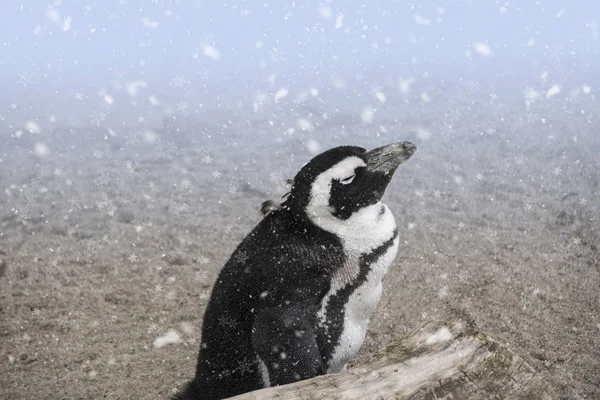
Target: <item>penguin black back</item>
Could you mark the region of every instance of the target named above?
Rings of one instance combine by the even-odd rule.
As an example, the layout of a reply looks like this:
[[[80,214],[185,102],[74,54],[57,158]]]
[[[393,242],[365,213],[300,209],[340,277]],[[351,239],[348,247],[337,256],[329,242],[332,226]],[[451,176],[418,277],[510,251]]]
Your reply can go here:
[[[350,265],[348,227],[360,236],[360,220],[354,220],[356,216],[377,207],[374,215],[379,213],[379,201],[396,166],[414,153],[414,144],[395,155],[394,164],[383,169],[375,151],[367,152],[363,148],[351,146],[337,147],[315,157],[301,169],[294,179],[290,194],[280,207],[270,208],[268,213],[238,246],[219,274],[204,315],[201,343],[195,377],[175,399],[220,399],[274,385],[289,383],[334,371],[347,357],[338,350],[344,327],[343,315],[347,300],[366,280],[370,265],[365,263],[362,281],[344,271],[344,266]],[[382,242],[393,240],[391,233]]]

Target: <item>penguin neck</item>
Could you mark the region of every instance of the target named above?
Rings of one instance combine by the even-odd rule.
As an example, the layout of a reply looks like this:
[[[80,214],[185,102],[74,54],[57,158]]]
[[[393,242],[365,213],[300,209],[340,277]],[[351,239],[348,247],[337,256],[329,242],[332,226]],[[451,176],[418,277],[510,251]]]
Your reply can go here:
[[[333,238],[335,235],[333,233],[323,229],[313,222],[309,217],[305,210],[299,207],[293,207],[287,202],[282,204],[282,206],[278,212],[280,212],[292,227],[294,231],[308,237],[315,237],[330,236]]]

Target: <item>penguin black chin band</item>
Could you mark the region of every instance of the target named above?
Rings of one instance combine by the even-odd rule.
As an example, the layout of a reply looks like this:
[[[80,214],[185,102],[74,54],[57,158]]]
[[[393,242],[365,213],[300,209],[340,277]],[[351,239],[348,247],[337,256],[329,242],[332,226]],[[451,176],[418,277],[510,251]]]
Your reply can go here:
[[[392,212],[381,200],[397,168],[414,154],[416,146],[409,142],[397,142],[370,151],[354,146],[336,147],[316,156],[300,170],[291,182],[291,190],[282,203],[264,202],[262,208],[264,217],[237,247],[219,274],[204,315],[200,348],[195,376],[174,399],[185,400],[220,399],[271,386],[287,384],[320,375],[342,371],[364,342],[369,320],[380,299],[384,275],[393,262],[399,246],[399,233]]]

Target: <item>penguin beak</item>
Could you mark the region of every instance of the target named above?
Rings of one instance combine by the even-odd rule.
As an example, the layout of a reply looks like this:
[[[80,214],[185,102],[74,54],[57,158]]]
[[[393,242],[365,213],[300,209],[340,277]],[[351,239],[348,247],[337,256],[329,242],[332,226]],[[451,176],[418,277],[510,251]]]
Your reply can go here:
[[[405,162],[413,155],[416,150],[416,146],[413,143],[406,141],[394,143],[374,149],[366,153],[365,155],[367,159],[367,170],[370,172],[382,172],[389,180],[391,177],[399,165]]]

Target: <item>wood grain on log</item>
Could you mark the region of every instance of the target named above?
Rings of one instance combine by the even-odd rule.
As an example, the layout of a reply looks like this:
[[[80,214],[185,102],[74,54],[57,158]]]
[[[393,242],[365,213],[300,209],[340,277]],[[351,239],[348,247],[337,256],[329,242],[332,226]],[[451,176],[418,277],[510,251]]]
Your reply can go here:
[[[272,387],[233,397],[237,400],[264,399],[295,399],[299,400],[336,399],[458,400],[467,399],[533,399],[554,400],[558,398],[552,388],[526,363],[505,346],[485,335],[463,320],[427,323],[407,336],[394,342],[371,357],[369,361],[341,373],[326,375],[288,385]]]

